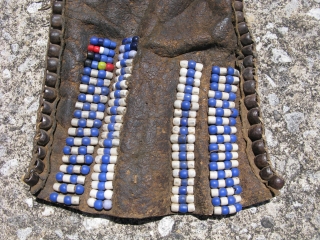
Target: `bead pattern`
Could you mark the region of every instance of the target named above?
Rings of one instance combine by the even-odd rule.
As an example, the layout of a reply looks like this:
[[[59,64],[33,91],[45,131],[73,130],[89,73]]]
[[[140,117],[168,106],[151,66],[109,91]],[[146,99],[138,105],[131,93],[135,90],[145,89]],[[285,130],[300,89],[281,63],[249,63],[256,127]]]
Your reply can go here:
[[[196,175],[195,168],[195,157],[194,152],[195,134],[196,118],[199,107],[199,92],[200,80],[202,73],[203,65],[192,60],[188,61],[184,60],[180,62],[180,74],[179,83],[177,86],[177,99],[174,103],[174,114],[172,134],[170,138],[172,145],[172,164],[174,181],[173,183],[171,201],[171,211],[174,212],[186,213],[195,211],[194,198],[194,179]]]
[[[217,66],[213,66],[211,79],[210,90],[208,93],[208,129],[210,137],[209,152],[210,154],[209,173],[212,202],[214,209],[214,215],[224,215],[236,213],[242,209],[240,202],[242,189],[240,185],[238,164],[238,149],[236,131],[236,119],[239,113],[235,106],[236,93],[239,88],[235,85],[239,83],[239,72],[231,67],[225,68],[221,68]]]
[[[114,50],[116,43],[108,39],[92,37],[88,49],[87,59],[85,60],[83,74],[79,88],[80,92],[78,96],[78,101],[75,105],[75,109],[71,123],[73,127],[68,129],[69,137],[66,138],[66,145],[63,149],[64,156],[62,158],[63,163],[59,169],[61,171],[56,174],[56,179],[59,183],[54,183],[53,188],[56,192],[50,193],[50,201],[61,203],[68,205],[78,205],[80,200],[79,196],[63,195],[69,193],[80,195],[84,194],[84,185],[86,177],[90,172],[90,165],[93,161],[94,146],[98,144],[99,129],[102,125],[102,121],[104,118],[105,104],[108,100],[110,80],[113,76],[112,72],[114,68],[113,63]]]
[[[139,37],[133,37],[124,39],[119,49],[118,61],[116,64],[116,75],[114,83],[112,85],[112,91],[109,96],[110,98],[107,103],[106,111],[108,115],[104,119],[104,123],[102,126],[101,138],[98,143],[100,147],[97,151],[97,155],[95,159],[95,163],[91,177],[92,182],[91,183],[90,197],[87,201],[87,205],[99,211],[102,210],[109,210],[112,208],[113,182],[117,159],[118,153],[118,148],[120,145],[120,133],[122,128],[123,118],[126,112],[126,98],[128,94],[128,85],[131,76],[134,56],[137,54],[138,41]],[[98,49],[93,49],[94,53],[98,51]],[[97,64],[92,61],[90,64],[94,64],[96,66]],[[95,71],[89,73],[97,74]],[[101,47],[98,53],[102,52]],[[99,65],[97,67],[99,70]]]

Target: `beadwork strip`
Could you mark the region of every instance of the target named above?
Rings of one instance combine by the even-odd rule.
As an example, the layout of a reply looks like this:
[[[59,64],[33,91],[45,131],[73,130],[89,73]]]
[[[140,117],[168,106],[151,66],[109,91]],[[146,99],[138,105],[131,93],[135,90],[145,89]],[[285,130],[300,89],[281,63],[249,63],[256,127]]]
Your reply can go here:
[[[68,129],[69,136],[66,140],[66,145],[63,149],[64,156],[62,158],[63,165],[58,169],[61,171],[56,174],[56,179],[59,183],[54,183],[53,188],[55,192],[50,194],[50,201],[55,202],[62,203],[66,205],[78,205],[80,201],[79,195],[83,195],[86,175],[90,173],[90,165],[93,161],[94,146],[98,144],[99,129],[102,125],[102,121],[104,117],[105,105],[108,99],[110,80],[113,76],[113,57],[115,53],[113,49],[116,47],[116,43],[106,39],[91,37],[88,49],[87,59],[85,60],[83,74],[79,88],[80,92],[78,96],[78,100],[75,105],[74,117],[71,121],[72,128]],[[77,194],[75,195],[66,195],[64,194]]]
[[[135,37],[123,39],[122,44],[119,49],[118,61],[116,64],[117,69],[115,81],[112,86],[112,91],[110,94],[110,99],[108,102],[107,115],[104,119],[103,131],[99,143],[100,147],[97,152],[97,156],[95,159],[95,164],[93,168],[94,171],[91,176],[92,181],[91,186],[90,197],[87,201],[88,206],[92,207],[99,211],[103,210],[110,210],[112,207],[113,185],[114,176],[118,153],[118,148],[120,144],[120,134],[122,127],[123,119],[126,112],[126,98],[128,94],[128,83],[131,76],[133,61],[133,59],[137,53],[138,42],[139,38],[135,36]]]
[[[180,62],[180,74],[179,83],[177,87],[177,99],[174,103],[174,114],[172,134],[170,138],[172,145],[172,164],[174,181],[172,189],[171,203],[171,211],[174,212],[186,213],[195,211],[194,198],[194,179],[196,175],[195,168],[195,158],[194,151],[195,135],[196,117],[199,106],[199,92],[200,80],[202,73],[203,65],[192,60],[184,60]]]
[[[212,201],[214,208],[214,215],[223,215],[232,214],[241,210],[243,206],[240,204],[241,198],[240,194],[242,191],[239,180],[238,157],[238,149],[236,133],[237,132],[236,123],[236,119],[239,113],[235,107],[236,93],[238,89],[237,85],[239,82],[239,72],[231,67],[223,68],[212,66],[212,75],[210,81],[210,90],[208,94],[208,129],[210,137],[209,151],[210,153],[209,175]]]

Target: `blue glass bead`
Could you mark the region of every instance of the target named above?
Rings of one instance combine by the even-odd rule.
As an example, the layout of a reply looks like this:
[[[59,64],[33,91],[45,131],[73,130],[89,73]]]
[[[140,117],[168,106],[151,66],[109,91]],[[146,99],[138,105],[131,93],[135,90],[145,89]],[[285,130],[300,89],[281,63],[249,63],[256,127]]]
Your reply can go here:
[[[226,206],[222,206],[221,209],[221,213],[222,215],[226,215],[229,214],[229,208]]]
[[[88,67],[85,67],[83,71],[83,74],[86,75],[90,76],[91,72],[92,69]]]
[[[188,169],[188,166],[187,161],[180,161],[180,169]]]
[[[187,150],[187,145],[185,144],[180,144],[179,147],[179,151],[184,152],[188,151]]]
[[[129,52],[125,52],[123,55],[123,59],[129,59]]]
[[[104,47],[103,52],[102,54],[108,56],[109,56],[110,50],[111,49],[105,48]]]
[[[224,133],[226,134],[230,134],[231,133],[231,129],[230,126],[224,126]]]
[[[212,202],[213,206],[220,206],[220,198],[218,197],[214,197],[213,199],[212,197]]]
[[[242,187],[239,185],[235,185],[234,188],[235,190],[235,194],[240,194],[242,191]]]
[[[107,87],[101,87],[101,94],[104,95],[108,95],[109,93],[109,88]]]
[[[104,196],[104,192],[102,191],[98,191],[96,195],[96,198],[99,200],[104,200],[105,199]]]
[[[187,193],[187,187],[185,186],[180,186],[179,189],[179,195],[186,195]]]
[[[187,71],[187,75],[185,76],[190,77],[194,77],[195,73],[195,70],[193,69],[188,69]]]
[[[87,148],[84,146],[80,146],[78,150],[78,152],[80,155],[84,155],[87,154]]]
[[[111,148],[113,146],[112,141],[111,139],[104,139],[103,143],[104,147]]]
[[[229,93],[233,90],[232,89],[231,85],[227,84],[225,86],[225,90],[224,91]]]
[[[76,184],[77,182],[77,175],[71,175],[70,180],[70,181],[72,184]]]
[[[75,193],[79,195],[82,195],[84,192],[84,186],[78,184],[78,185],[75,186]]]
[[[117,44],[115,43],[117,42],[111,41],[110,46],[111,49],[115,49]]]
[[[73,155],[72,154],[69,158],[70,165],[71,164],[76,164],[77,162],[77,158],[76,160],[77,156]]]
[[[225,150],[229,152],[233,151],[232,150],[232,144],[230,143],[225,143]]]
[[[93,161],[93,156],[91,155],[86,155],[84,156],[85,160],[84,158],[85,165],[86,164],[90,165]]]
[[[222,97],[222,92],[218,91],[215,91],[215,95],[214,98],[217,99],[221,99]]]
[[[83,75],[81,79],[81,82],[85,84],[89,84],[90,80],[90,77],[85,75]]]
[[[99,44],[98,43],[98,38],[94,36],[95,37],[91,37],[90,40],[90,44],[95,45]]]
[[[209,107],[215,107],[216,105],[216,99],[212,98],[210,98],[209,97],[208,102]]]
[[[98,68],[98,61],[92,61],[91,66],[91,68],[96,69]]]
[[[57,201],[58,193],[54,192],[52,194],[51,192],[49,199],[50,197],[50,201],[56,203]]]
[[[102,79],[97,79],[96,86],[100,87],[104,86],[104,80]]]
[[[235,126],[236,124],[236,119],[234,118],[229,118],[229,125],[231,126]]]
[[[231,205],[235,204],[236,200],[234,196],[228,196],[228,204]]]
[[[96,117],[96,112],[94,111],[90,111],[89,114],[88,118],[91,119],[95,119]]]
[[[94,56],[93,60],[100,61],[101,60],[102,62],[101,57],[101,55],[97,53],[95,53]]]
[[[74,117],[79,119],[80,118],[81,118],[82,111],[80,110],[75,110],[74,113]]]
[[[114,57],[115,55],[115,51],[110,49],[108,53],[109,54],[105,54],[110,57]]]
[[[179,175],[180,178],[183,179],[187,179],[188,177],[188,170],[180,170]]]
[[[64,174],[62,172],[58,172],[56,175],[56,180],[59,182],[61,182],[63,179]]]
[[[180,119],[180,125],[183,126],[187,126],[188,124],[188,118],[183,117],[183,118]]]
[[[228,178],[224,181],[226,182],[226,186],[228,187],[232,187],[234,184],[234,182],[232,178]]]
[[[225,160],[226,160],[228,161],[232,159],[232,153],[230,152],[225,152]]]
[[[179,212],[182,213],[187,213],[188,211],[188,205],[186,204],[180,204],[179,207]]]
[[[110,155],[103,155],[101,158],[101,162],[104,164],[109,164],[110,162]]]
[[[229,93],[229,100],[231,101],[235,101],[236,99],[236,94],[234,93]]]
[[[181,204],[186,204],[186,195],[179,195],[179,200],[177,201]]]
[[[232,173],[233,178],[234,177],[238,177],[240,172],[239,173],[239,169],[237,168],[233,168],[231,169]]]
[[[232,110],[231,108],[232,114],[229,116],[235,118],[237,117],[239,113],[237,109],[233,108]]]
[[[225,177],[225,172],[223,170],[219,170],[218,173],[218,179],[224,179]]]
[[[185,85],[185,87],[184,92],[190,94],[192,94],[193,87],[188,85]]]
[[[108,164],[101,164],[100,167],[101,172],[108,172],[107,168],[108,166]]]
[[[105,200],[104,199],[103,204],[104,209],[109,210],[112,208],[112,201],[110,200]]]
[[[138,45],[138,43],[134,42],[132,42],[130,46],[131,50],[133,50],[137,51]]]
[[[113,61],[114,61],[112,57],[106,57],[106,58],[105,62],[108,63],[113,63]]]
[[[103,47],[109,48],[111,43],[112,42],[108,39],[104,39],[103,43]]]
[[[186,83],[184,84],[192,86],[194,83],[194,78],[190,77],[187,77],[186,79]]]
[[[86,127],[86,119],[79,119],[78,122],[78,126],[84,128],[82,127]]]
[[[122,41],[122,45],[126,44],[127,38],[124,38]]]
[[[71,147],[67,146],[66,145],[63,149],[63,153],[67,155],[71,153]]]
[[[219,185],[218,180],[210,180],[210,188],[214,189],[217,188],[218,188]]]
[[[87,91],[89,94],[93,94],[95,90],[95,87],[92,85],[88,85]]]
[[[234,80],[234,77],[229,75],[227,75],[226,78],[226,83],[229,84],[233,84]]]
[[[216,116],[222,117],[224,114],[224,110],[221,108],[216,108]]]
[[[187,159],[187,152],[179,152],[179,160],[182,161],[186,161]]]
[[[87,111],[89,111],[91,106],[91,104],[87,102],[83,103],[83,105],[82,110]]]
[[[181,144],[186,144],[187,142],[187,135],[179,135],[178,138],[178,143]]]
[[[224,161],[225,169],[230,169],[232,167],[232,163],[229,161]]]
[[[103,201],[99,200],[95,200],[94,205],[95,210],[101,211],[103,208]]]
[[[216,125],[213,125],[209,126],[208,130],[210,135],[216,135],[217,133],[217,126]]]
[[[218,154],[216,153],[210,153],[210,161],[211,161],[215,162],[219,160]]]
[[[227,195],[227,190],[224,188],[220,188],[219,191],[219,196],[222,197],[226,197]]]
[[[126,44],[128,44],[132,42],[132,37],[130,37],[126,39]]]
[[[98,190],[102,191],[105,190],[105,182],[98,182],[98,187],[97,185]]]
[[[99,103],[100,101],[100,96],[98,95],[93,95],[93,102],[95,103]]]
[[[223,108],[229,108],[230,105],[228,101],[224,100],[223,101]]]
[[[187,135],[188,133],[188,128],[186,127],[180,127],[180,129],[179,133],[183,135]]]
[[[181,186],[188,186],[188,179],[181,179]]]
[[[99,181],[106,182],[107,181],[106,174],[104,173],[100,173],[98,176]]]
[[[219,168],[218,167],[216,162],[213,162],[209,163],[209,170],[211,171],[215,171]]]
[[[214,82],[210,84],[210,89],[216,91],[218,91],[218,83]]]
[[[89,174],[90,170],[90,167],[89,167],[85,165],[84,164],[81,168],[81,174],[85,175]]]
[[[78,100],[81,102],[85,102],[86,100],[86,95],[82,93],[81,92],[78,96]]]
[[[211,77],[210,81],[213,82],[214,82],[218,83],[219,81],[219,75],[217,74],[212,74]]]
[[[75,145],[74,144],[74,138],[72,137],[67,137],[66,140],[66,145],[71,146]]]
[[[184,118],[188,118],[189,116],[189,111],[182,111],[182,117]]]
[[[194,60],[189,60],[188,63],[188,68],[195,69],[196,63]]]
[[[116,123],[110,123],[107,125],[108,129],[109,132],[114,131],[116,130],[114,130],[115,124]]]
[[[67,184],[64,183],[60,185],[59,190],[60,192],[65,194],[66,192],[67,194]]]
[[[93,127],[96,128],[100,128],[102,125],[102,121],[98,119],[95,119],[93,122]]]
[[[237,140],[237,139],[236,135],[230,135],[230,141],[231,143],[235,143]]]
[[[242,205],[239,203],[237,203],[234,205],[236,209],[236,212],[238,212],[242,210]]]
[[[95,137],[99,136],[99,130],[96,128],[91,128],[91,136]]]
[[[72,174],[73,172],[73,167],[74,166],[71,165],[67,166],[66,171],[68,174]]]
[[[136,42],[136,44],[139,40],[139,37],[138,36],[134,36],[133,38],[132,36],[132,42]]]
[[[189,94],[185,93],[184,96],[183,102],[184,101],[191,102],[191,94]],[[188,109],[187,108],[187,110],[188,110]]]
[[[102,38],[98,38],[98,44],[96,45],[103,46],[104,39]]]
[[[227,67],[227,74],[230,75],[234,75],[235,73],[235,69],[231,67]]]
[[[216,66],[213,66],[212,69],[212,73],[215,74],[220,74],[220,67]]]
[[[220,126],[221,125],[223,124],[223,121],[221,117],[216,117],[216,125]]]
[[[220,135],[215,136],[217,137],[217,143],[221,144],[222,143],[224,142],[224,136]]]
[[[116,82],[115,87],[116,89],[121,90],[121,82]]]
[[[104,70],[99,70],[98,73],[98,78],[100,78],[104,79],[106,76],[106,71]]]
[[[121,97],[120,92],[120,90],[116,90],[114,93],[115,98],[120,98]]]
[[[184,110],[189,110],[191,106],[191,103],[187,101],[182,101],[181,105],[181,109]]]

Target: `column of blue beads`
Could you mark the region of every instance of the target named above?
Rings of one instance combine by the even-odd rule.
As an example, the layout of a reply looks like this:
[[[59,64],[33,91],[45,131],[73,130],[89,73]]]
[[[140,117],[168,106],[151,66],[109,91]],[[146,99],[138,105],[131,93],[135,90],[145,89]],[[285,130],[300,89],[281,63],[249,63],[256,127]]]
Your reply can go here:
[[[238,161],[238,149],[236,133],[236,119],[238,115],[238,111],[235,106],[236,94],[238,87],[236,86],[239,82],[239,72],[235,69],[230,67],[226,68],[221,68],[217,66],[213,66],[210,86],[208,105],[208,119],[210,139],[209,151],[210,153],[210,162],[209,166],[210,174],[210,182],[212,201],[214,208],[214,215],[224,215],[236,213],[242,209],[242,205],[240,204],[241,198],[240,194],[242,190],[238,176],[239,176]]]
[[[172,134],[170,138],[172,145],[172,163],[174,182],[172,189],[171,203],[171,211],[174,212],[186,213],[195,211],[194,196],[194,177],[196,176],[195,167],[195,158],[194,151],[195,135],[196,117],[199,106],[199,92],[200,80],[202,73],[203,65],[192,60],[188,61],[184,60],[180,62],[180,72],[179,83],[177,87],[177,99],[174,103],[174,114]]]
[[[93,156],[94,146],[98,144],[99,129],[102,124],[102,119],[104,118],[105,104],[108,100],[107,96],[109,92],[110,79],[112,78],[112,72],[106,71],[111,68],[114,54],[115,43],[107,39],[92,37],[88,48],[88,52],[79,89],[81,93],[78,96],[78,100],[75,105],[74,117],[71,122],[72,128],[67,129],[69,136],[66,140],[66,145],[63,150],[64,156],[61,158],[64,164],[59,167],[60,172],[55,175],[58,182],[53,185],[54,192],[50,194],[50,201],[61,203],[68,205],[78,205],[80,200],[79,195],[83,194],[84,190],[85,176],[91,171],[89,166],[93,161]],[[77,194],[75,195],[64,195],[68,193]],[[108,55],[104,54],[108,51]]]
[[[108,102],[107,115],[104,119],[103,131],[99,143],[98,155],[95,160],[94,171],[91,177],[93,181],[91,185],[92,189],[90,192],[90,197],[88,200],[88,205],[95,208],[97,210],[110,210],[112,207],[113,185],[114,173],[117,161],[118,149],[120,142],[120,132],[122,128],[123,118],[126,112],[126,98],[128,94],[128,87],[127,83],[131,76],[133,59],[137,53],[138,37],[133,37],[124,39],[119,49],[119,55],[118,57],[119,61],[115,64],[117,68],[115,81],[112,87],[112,91],[110,94],[110,98]]]

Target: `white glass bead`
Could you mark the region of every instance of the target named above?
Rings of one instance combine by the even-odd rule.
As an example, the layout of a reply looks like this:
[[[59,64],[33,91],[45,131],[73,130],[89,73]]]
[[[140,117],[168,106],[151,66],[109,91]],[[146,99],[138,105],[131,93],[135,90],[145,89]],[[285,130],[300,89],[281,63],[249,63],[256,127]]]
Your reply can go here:
[[[119,101],[119,105],[122,106],[126,106],[126,98],[121,98]],[[111,106],[109,107],[114,106],[114,104],[116,100],[117,99],[111,99],[108,101],[108,105]]]
[[[228,198],[226,197],[220,197],[220,205],[224,206],[227,205],[228,205]]]
[[[118,154],[118,149],[115,147],[114,147],[110,149],[110,155],[113,156],[117,156]],[[104,148],[100,148],[97,150],[97,154],[100,155],[104,155]]]
[[[96,198],[96,196],[98,192],[98,190],[96,189],[92,189],[90,192],[89,196],[93,198]]]
[[[129,90],[120,90],[119,94],[120,92],[120,95],[121,98],[126,98],[129,92],[127,91]],[[116,98],[114,94],[115,94],[115,91],[112,91],[110,94],[110,98]]]
[[[189,205],[188,203],[188,212],[194,212],[195,210],[195,204],[194,203],[190,203]]]
[[[64,199],[65,195],[59,194],[58,193],[57,202],[60,203],[64,203]]]
[[[194,150],[194,144],[186,144],[186,148],[187,152],[193,152]],[[181,144],[172,144],[172,151],[174,152],[178,152],[180,151],[180,147],[178,146]]]
[[[181,179],[179,178],[174,178],[174,186],[181,186]],[[194,184],[194,178],[187,178],[187,182],[188,186],[193,186]]]
[[[96,200],[95,198],[89,198],[87,201],[88,206],[93,208],[94,206],[94,204]]]
[[[241,197],[240,195],[234,195],[236,203],[240,202],[242,198]],[[237,185],[236,183],[235,185]]]
[[[232,160],[230,161],[232,165],[232,168],[237,167],[239,166],[239,162],[236,160]]]
[[[220,207],[214,207],[214,215],[221,215],[222,213],[222,208]]]
[[[236,207],[234,205],[230,205],[228,206],[229,212],[229,214],[233,214],[236,213]]]
[[[172,203],[171,206],[171,211],[174,212],[178,212],[179,210],[179,204],[175,203]]]
[[[227,195],[230,196],[235,194],[235,191],[233,187],[228,187],[230,188],[226,188],[227,192]]]
[[[105,199],[110,200],[111,200],[113,195],[113,191],[111,190],[106,190],[105,192],[104,190],[104,195]]]
[[[180,109],[175,109],[174,112],[174,117],[178,117],[181,118],[182,116],[182,110]],[[196,118],[197,114],[197,112],[195,111],[188,111],[189,115],[188,114],[188,118]]]
[[[126,107],[118,106],[116,110],[118,115],[124,115],[126,112]],[[108,107],[107,109],[107,113],[110,115],[112,115],[111,111],[111,107]]]
[[[115,155],[111,155],[113,156],[109,156],[110,162],[111,164],[115,164],[117,161],[117,156]],[[100,164],[102,164],[102,157],[103,153],[102,155],[97,155],[95,158],[95,163]]]

